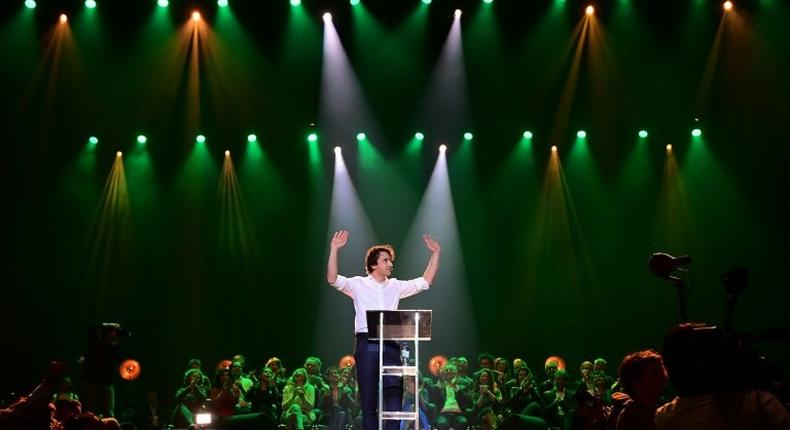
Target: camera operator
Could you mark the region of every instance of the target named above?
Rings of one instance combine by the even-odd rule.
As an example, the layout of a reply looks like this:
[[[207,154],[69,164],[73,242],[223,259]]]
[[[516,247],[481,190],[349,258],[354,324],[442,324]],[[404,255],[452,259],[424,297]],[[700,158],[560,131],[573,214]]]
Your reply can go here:
[[[657,430],[677,430],[738,429],[751,430],[774,429],[790,430],[790,413],[774,395],[756,388],[757,382],[741,376],[753,374],[734,348],[715,327],[695,323],[678,325],[665,338],[662,356],[671,381],[678,393],[677,397],[657,410],[655,418]]]
[[[118,376],[118,371],[122,358],[120,343],[121,338],[130,336],[130,332],[124,329],[117,323],[104,323],[91,327],[88,332],[89,342],[89,348],[82,360],[82,376],[85,382],[85,410],[93,413],[99,416],[108,418],[114,416],[115,391],[114,384]]]

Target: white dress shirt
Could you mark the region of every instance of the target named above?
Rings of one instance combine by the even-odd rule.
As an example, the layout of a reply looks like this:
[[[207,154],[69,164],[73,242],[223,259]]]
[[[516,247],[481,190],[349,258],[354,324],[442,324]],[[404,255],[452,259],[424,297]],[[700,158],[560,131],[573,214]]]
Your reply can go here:
[[[333,286],[339,291],[353,299],[355,311],[355,333],[368,333],[366,314],[367,310],[397,310],[400,299],[412,296],[429,288],[428,282],[422,277],[406,281],[390,278],[386,279],[382,284],[369,275],[365,277],[359,276],[348,278],[339,274]]]

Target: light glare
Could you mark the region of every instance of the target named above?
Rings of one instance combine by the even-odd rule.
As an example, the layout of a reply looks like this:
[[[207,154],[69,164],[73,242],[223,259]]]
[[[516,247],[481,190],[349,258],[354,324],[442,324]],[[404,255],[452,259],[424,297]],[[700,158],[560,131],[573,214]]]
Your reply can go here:
[[[310,133],[307,138],[308,141],[311,142],[316,142],[318,139],[318,135],[315,133]]]
[[[227,149],[224,153],[225,156],[228,157],[230,156],[230,151],[228,150]]]
[[[447,148],[446,145],[443,144],[439,146],[439,150],[441,153],[445,153]]]
[[[119,158],[122,157],[122,153],[121,151],[117,151],[116,156],[117,157]]]
[[[353,6],[359,5],[360,4],[360,0],[350,0],[350,4]]]
[[[456,9],[454,13],[454,17],[457,19],[459,19],[461,17],[462,13],[463,12],[459,9]]]
[[[196,136],[196,142],[201,144],[206,142],[206,138],[205,136],[201,134]]]
[[[414,137],[415,137],[416,140],[422,141],[424,138],[424,134],[420,132],[416,132]]]
[[[556,145],[552,145],[551,147],[551,151],[554,153],[556,153],[558,149]]]
[[[99,139],[98,138],[94,136],[90,136],[88,140],[90,144],[96,145],[99,143]]]
[[[136,139],[136,141],[140,144],[145,144],[147,141],[147,137],[144,135],[138,135]]]
[[[85,0],[85,4],[86,8],[92,9],[96,7],[97,5],[96,1],[94,0]]]
[[[648,137],[648,132],[645,130],[641,130],[638,132],[638,136],[643,139]]]
[[[196,11],[194,11],[191,16],[193,21],[196,22],[201,20],[201,16],[200,12]]]
[[[359,132],[356,137],[358,141],[361,141],[366,139],[366,134],[362,132]]]
[[[533,138],[533,133],[530,131],[524,131],[523,136],[523,138],[529,140]]]
[[[694,137],[699,137],[703,134],[702,133],[701,129],[697,128],[696,128],[692,130],[691,135]]]
[[[426,5],[427,5],[431,4],[431,0],[422,0],[422,3]]]
[[[254,134],[249,134],[247,137],[247,141],[251,143],[252,143],[257,141],[257,136]]]
[[[463,136],[465,140],[469,141],[473,139],[474,136],[473,135],[471,132],[465,132]]]
[[[62,23],[66,23],[68,20],[68,18],[66,14],[61,14],[59,18],[59,21]]]
[[[335,148],[334,146],[334,151],[336,155],[340,155],[342,150],[341,147],[337,146]]]
[[[733,2],[728,0],[723,3],[723,9],[726,11],[731,11],[733,8]]]
[[[332,21],[332,17],[331,13],[327,12],[323,14],[323,20],[326,22],[330,22]]]
[[[169,1],[167,0],[158,0],[157,3],[159,7],[164,8],[168,7],[169,5]]]
[[[591,16],[595,13],[595,9],[594,6],[590,5],[588,5],[585,10],[585,12],[587,16]]]
[[[290,0],[290,4],[293,6],[299,6],[301,4],[301,0]]]
[[[586,131],[582,130],[579,130],[577,133],[577,138],[582,139],[584,139],[588,136],[587,135]]]
[[[27,7],[29,9],[35,9],[35,8],[37,5],[35,0],[26,0],[25,3],[25,7]]]
[[[228,4],[228,0],[218,0],[217,3],[219,7],[227,7],[229,3]]]

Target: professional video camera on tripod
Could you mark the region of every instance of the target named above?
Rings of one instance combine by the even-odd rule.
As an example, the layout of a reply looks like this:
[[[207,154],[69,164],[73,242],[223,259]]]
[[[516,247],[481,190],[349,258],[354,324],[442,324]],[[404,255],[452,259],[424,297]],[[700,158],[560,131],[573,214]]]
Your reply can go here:
[[[790,402],[790,392],[778,366],[756,353],[753,347],[754,342],[790,342],[790,329],[769,329],[757,332],[737,332],[733,326],[732,319],[738,299],[748,284],[748,269],[738,268],[721,275],[721,282],[724,287],[724,299],[726,306],[723,330],[712,324],[682,324],[668,333],[664,346],[664,360],[670,372],[670,378],[682,397],[684,391],[690,395],[727,392],[748,389],[773,393],[787,407]],[[689,290],[680,272],[686,270],[682,267],[691,264],[691,256],[675,257],[666,253],[654,253],[648,263],[649,270],[655,275],[672,283],[677,288],[680,322],[688,323],[686,300]],[[670,368],[677,363],[682,363],[682,370],[677,370],[673,376]],[[689,386],[684,386],[684,380],[693,381]]]

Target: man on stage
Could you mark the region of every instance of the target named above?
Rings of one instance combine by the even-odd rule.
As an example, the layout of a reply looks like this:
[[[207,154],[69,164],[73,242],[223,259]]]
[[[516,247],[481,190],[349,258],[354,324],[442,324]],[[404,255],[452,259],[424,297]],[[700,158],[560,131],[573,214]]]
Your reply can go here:
[[[356,334],[355,357],[363,424],[363,430],[378,430],[378,386],[379,370],[378,365],[379,345],[377,341],[369,341],[366,314],[367,310],[398,310],[399,299],[409,297],[429,288],[433,281],[438,267],[441,248],[439,243],[428,234],[423,235],[423,240],[432,254],[422,277],[406,281],[390,278],[395,257],[394,249],[389,245],[377,245],[370,248],[365,257],[366,277],[359,276],[348,278],[338,274],[338,252],[347,243],[349,232],[342,230],[334,233],[330,246],[327,270],[327,282],[354,300]],[[402,391],[400,377],[384,377],[384,391],[383,408],[387,411],[401,411]],[[396,342],[384,342],[383,361],[385,365],[400,365],[400,348]],[[385,430],[399,430],[399,422],[394,420],[386,421]]]

